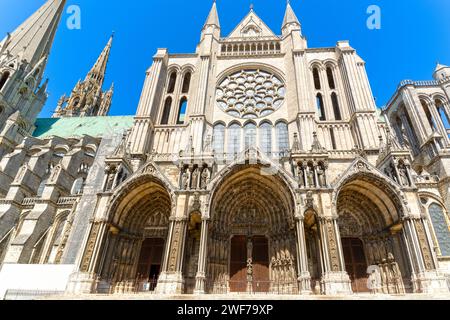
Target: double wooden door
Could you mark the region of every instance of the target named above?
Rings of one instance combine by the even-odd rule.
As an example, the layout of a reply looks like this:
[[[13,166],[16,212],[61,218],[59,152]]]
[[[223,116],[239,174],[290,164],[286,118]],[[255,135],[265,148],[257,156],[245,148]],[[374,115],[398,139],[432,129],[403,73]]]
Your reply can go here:
[[[159,277],[160,269],[161,269],[162,257],[165,243],[164,239],[156,238],[149,238],[144,241],[142,245],[141,250],[138,266],[137,273],[137,277],[142,279],[155,280]]]
[[[250,237],[244,236],[234,236],[231,241],[230,272],[230,292],[247,292],[250,290],[253,292],[268,292],[270,287],[269,258],[269,248],[268,239],[264,236],[254,236]],[[251,259],[251,262],[249,266],[249,259]]]
[[[367,271],[368,266],[367,265],[364,247],[363,243],[360,239],[356,238],[342,238],[342,244],[346,268],[346,270],[352,282],[352,288],[353,292],[369,292],[367,285],[368,278]]]

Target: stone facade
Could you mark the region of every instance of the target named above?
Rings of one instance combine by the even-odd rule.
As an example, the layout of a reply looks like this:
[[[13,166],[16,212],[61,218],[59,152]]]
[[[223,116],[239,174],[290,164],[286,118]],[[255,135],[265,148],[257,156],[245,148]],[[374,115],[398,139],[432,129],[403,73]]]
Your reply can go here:
[[[368,270],[378,269],[381,280],[378,293],[448,293],[449,223],[449,126],[441,117],[449,115],[449,68],[439,65],[432,82],[404,82],[381,114],[374,101],[363,61],[347,41],[339,41],[334,48],[309,48],[293,8],[288,4],[280,36],[275,34],[252,9],[229,36],[223,38],[215,2],[203,28],[196,52],[191,54],[171,54],[165,49],[158,49],[147,72],[140,102],[132,124],[124,121],[101,134],[61,135],[53,133],[28,135],[2,156],[0,164],[0,253],[3,264],[50,264],[73,265],[73,272],[67,280],[66,292],[72,294],[99,293],[118,294],[151,291],[161,294],[229,294],[237,292],[303,295],[348,295],[370,290]],[[92,85],[91,79],[102,79],[94,85],[100,94],[111,41],[100,57],[101,73],[90,72],[85,82],[78,84],[65,108],[58,106],[54,121],[69,121],[58,117],[77,116],[71,121],[105,121],[107,112],[92,113],[93,104],[85,103],[82,112],[73,103],[81,87]],[[64,1],[47,2],[59,16]],[[8,37],[2,44],[2,52],[8,49]],[[100,115],[92,120],[82,116]],[[95,96],[85,96],[80,99],[86,101]],[[431,118],[424,108],[430,107]]]

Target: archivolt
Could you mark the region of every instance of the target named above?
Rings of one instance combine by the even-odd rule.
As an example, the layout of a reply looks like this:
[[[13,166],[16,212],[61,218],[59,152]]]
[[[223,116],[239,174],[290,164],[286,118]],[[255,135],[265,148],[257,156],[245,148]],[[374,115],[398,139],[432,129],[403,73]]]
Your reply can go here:
[[[147,223],[154,215],[161,215],[165,216],[164,221],[169,218],[171,211],[172,203],[170,195],[163,183],[158,179],[149,175],[142,175],[128,183],[126,188],[121,189],[121,192],[115,196],[109,210],[109,218],[111,223],[124,230],[131,233],[141,234]]]
[[[358,174],[344,184],[337,194],[337,211],[339,215],[351,214],[360,225],[365,234],[369,234],[381,231],[399,222],[402,210],[402,205],[397,195],[392,191],[390,187],[383,183],[379,180],[365,175]]]
[[[277,175],[262,175],[260,166],[244,166],[234,169],[231,174],[227,175],[216,189],[212,198],[212,219],[225,227],[231,225],[236,216],[241,208],[253,208],[258,210],[257,214],[265,219],[270,227],[275,228],[287,227],[286,222],[292,227],[293,223],[294,201],[291,191],[285,182]]]

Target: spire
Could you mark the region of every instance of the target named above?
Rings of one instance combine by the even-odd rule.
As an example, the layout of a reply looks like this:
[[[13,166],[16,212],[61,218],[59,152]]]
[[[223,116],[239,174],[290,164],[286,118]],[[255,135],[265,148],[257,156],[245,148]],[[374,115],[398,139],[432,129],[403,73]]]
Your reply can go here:
[[[283,28],[287,26],[289,24],[295,24],[300,25],[300,23],[295,13],[290,4],[290,1],[288,0],[287,2],[287,6],[285,15],[283,23]]]
[[[439,62],[437,62],[435,70],[433,74],[434,79],[440,81],[448,81],[450,78],[450,67]]]
[[[112,44],[114,37],[114,33],[113,33],[110,38],[106,46],[103,50],[96,62],[95,64],[88,74],[88,78],[93,78],[101,81],[102,83],[105,76],[107,66],[111,50]]]
[[[8,50],[11,55],[16,56],[21,56],[21,59],[26,59],[32,66],[49,54],[63,10],[66,0],[48,0],[45,4],[21,25],[9,36],[6,37],[2,42],[3,47],[1,51]]]
[[[438,60],[435,70],[435,71],[439,71],[441,69],[446,68],[450,68],[446,65],[441,64]]]
[[[205,22],[205,27],[209,25],[214,25],[219,28],[220,28],[220,24],[218,15],[216,1],[214,0],[214,2],[208,17],[206,23]]]

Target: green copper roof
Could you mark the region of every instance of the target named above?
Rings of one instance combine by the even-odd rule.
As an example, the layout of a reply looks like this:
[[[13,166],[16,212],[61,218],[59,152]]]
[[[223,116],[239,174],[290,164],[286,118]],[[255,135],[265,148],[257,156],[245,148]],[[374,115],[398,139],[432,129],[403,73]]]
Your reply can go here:
[[[36,129],[33,134],[34,137],[40,138],[44,138],[52,136],[57,136],[62,138],[79,137],[85,135],[89,135],[95,137],[102,137],[108,133],[112,133],[121,132],[132,127],[134,119],[134,116],[102,116],[100,117],[81,117],[59,118],[45,118],[37,119],[36,124]]]

